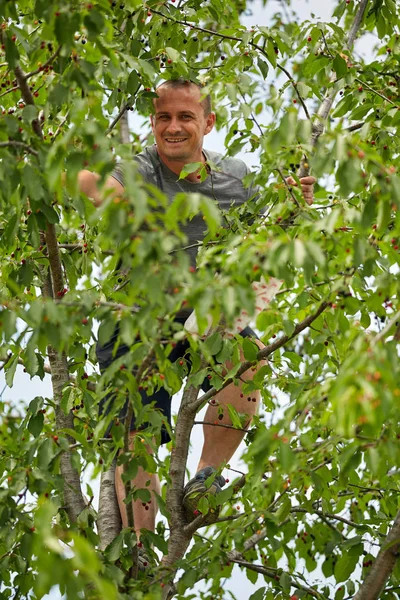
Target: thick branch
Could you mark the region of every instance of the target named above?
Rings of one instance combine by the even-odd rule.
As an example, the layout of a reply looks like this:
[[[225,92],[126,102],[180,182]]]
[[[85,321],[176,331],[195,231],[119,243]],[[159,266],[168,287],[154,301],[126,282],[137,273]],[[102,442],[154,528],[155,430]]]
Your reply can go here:
[[[60,295],[64,288],[62,267],[56,234],[56,232],[54,224],[46,223],[46,232],[45,236],[51,273],[53,290],[54,298]]]
[[[400,512],[399,512],[389,533],[384,542],[384,544],[374,562],[365,580],[354,597],[354,600],[375,600],[379,599],[387,581],[398,559],[400,547]]]
[[[66,354],[60,354],[49,345],[48,350],[54,399],[56,406],[55,414],[57,430],[73,429],[73,416],[71,411],[66,415],[60,407],[63,389],[69,381],[69,373]],[[60,465],[64,486],[64,500],[70,520],[74,522],[85,507],[80,481],[80,475],[72,463],[72,451],[63,452],[60,458]],[[46,273],[45,278],[42,288],[43,296],[53,298],[55,293],[63,289],[62,269],[56,235],[55,226],[47,222],[46,239],[51,275],[51,281]],[[70,444],[74,441],[71,437],[66,436]]]
[[[168,571],[170,581],[163,590],[163,599],[170,598],[174,588],[172,581],[177,568],[176,564],[184,555],[190,543],[193,531],[185,531],[186,520],[182,503],[185,472],[189,449],[190,436],[197,410],[193,406],[198,394],[199,388],[191,386],[184,392],[179,411],[175,432],[175,446],[172,450],[169,475],[171,480],[167,489],[166,504],[169,512],[170,536],[168,543],[168,554],[163,557],[161,564]]]
[[[104,550],[115,538],[119,533],[121,529],[121,518],[116,495],[115,486],[115,475],[116,461],[114,461],[108,470],[103,472],[101,476],[100,488],[99,507],[97,525],[100,538],[100,542],[99,546],[100,550]]]

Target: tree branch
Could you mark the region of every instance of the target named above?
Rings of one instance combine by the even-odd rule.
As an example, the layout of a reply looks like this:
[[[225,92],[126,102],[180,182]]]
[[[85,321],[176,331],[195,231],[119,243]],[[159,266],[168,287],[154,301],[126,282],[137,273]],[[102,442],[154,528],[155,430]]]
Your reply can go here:
[[[27,80],[33,76],[41,72],[48,66],[53,62],[60,52],[62,47],[63,46],[59,46],[46,62],[37,69],[28,73],[24,76],[26,80]]]
[[[73,429],[73,415],[71,410],[66,415],[60,407],[63,389],[69,383],[69,371],[65,352],[60,355],[54,347],[48,346],[48,353],[51,370],[51,377],[56,410],[55,410],[57,430]],[[78,516],[85,507],[80,481],[80,475],[72,463],[72,450],[61,453],[60,462],[60,467],[64,485],[64,501],[66,505],[68,515],[72,523],[76,522]],[[54,298],[54,294],[63,289],[63,278],[55,227],[53,224],[47,223],[45,238],[47,246],[51,275],[51,281],[47,275],[42,288],[43,295]],[[74,441],[71,436],[66,435],[70,444]]]
[[[29,145],[19,141],[11,140],[7,142],[0,142],[0,148],[5,147],[19,147],[25,150],[29,153],[37,157],[38,156],[38,152],[29,146]]]
[[[323,301],[315,313],[307,317],[301,322],[297,324],[292,335],[284,335],[276,341],[268,345],[258,353],[256,361],[247,361],[242,364],[235,376],[230,378],[225,381],[220,389],[223,389],[232,383],[256,363],[266,358],[289,341],[293,339],[319,317],[325,309],[331,305],[332,303]],[[196,411],[219,392],[214,388],[212,388],[199,398],[194,400],[194,407]]]
[[[400,511],[396,517],[392,527],[384,541],[382,547],[369,571],[367,576],[354,597],[354,600],[375,600],[379,599],[387,581],[398,559],[400,547]]]
[[[315,148],[319,138],[324,130],[324,124],[327,119],[337,92],[336,86],[333,86],[332,89],[328,90],[315,116],[313,123],[311,135],[311,147]],[[362,21],[368,0],[361,0],[350,31],[346,41],[346,45],[350,50],[352,48]],[[298,177],[301,178],[307,176],[309,172],[309,168],[305,166],[306,162],[306,158],[304,158],[301,163],[298,173]],[[332,84],[336,81],[336,75],[332,74],[330,80]]]

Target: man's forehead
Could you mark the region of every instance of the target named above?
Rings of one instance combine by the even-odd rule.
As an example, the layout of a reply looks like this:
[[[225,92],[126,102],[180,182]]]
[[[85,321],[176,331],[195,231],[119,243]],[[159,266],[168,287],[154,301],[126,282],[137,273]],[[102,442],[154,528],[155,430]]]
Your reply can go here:
[[[182,86],[175,88],[171,87],[167,85],[163,85],[156,89],[157,96],[159,97],[154,99],[155,106],[157,104],[164,103],[170,101],[176,102],[178,100],[193,102],[197,104],[201,105],[201,94],[199,88],[196,86],[188,84],[189,85]]]

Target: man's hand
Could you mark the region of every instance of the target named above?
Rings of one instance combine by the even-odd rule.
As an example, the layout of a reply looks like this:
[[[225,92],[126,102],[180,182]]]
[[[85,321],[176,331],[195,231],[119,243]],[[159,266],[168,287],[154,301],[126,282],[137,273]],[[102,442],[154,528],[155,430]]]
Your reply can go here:
[[[314,200],[313,192],[313,188],[315,181],[316,183],[316,178],[311,176],[307,176],[300,179],[300,183],[302,188],[303,197],[308,205],[312,205]],[[287,184],[293,186],[297,186],[297,184],[293,177],[288,177],[286,180]]]

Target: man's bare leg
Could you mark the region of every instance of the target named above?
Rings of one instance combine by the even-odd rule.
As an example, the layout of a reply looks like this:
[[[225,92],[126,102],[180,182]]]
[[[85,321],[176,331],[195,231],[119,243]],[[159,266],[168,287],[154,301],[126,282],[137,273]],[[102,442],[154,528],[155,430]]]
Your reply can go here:
[[[147,509],[143,506],[142,501],[138,500],[133,502],[135,532],[139,540],[141,530],[146,529],[151,531],[155,531],[155,522],[158,509],[157,502],[153,492],[160,494],[160,482],[157,474],[151,474],[147,473],[139,466],[137,477],[132,480],[132,485],[137,489],[148,489],[151,494],[151,503],[147,505]],[[115,486],[123,527],[128,527],[126,504],[123,502],[126,496],[124,484],[122,480],[123,466],[119,465],[116,469],[115,474]],[[138,432],[131,432],[131,440],[130,447],[133,447],[134,436]],[[153,453],[151,448],[147,447],[148,453]],[[149,480],[151,485],[146,485]]]
[[[210,425],[203,425],[204,439],[204,444],[197,471],[205,467],[210,466],[218,469],[223,462],[228,463],[243,439],[246,433],[243,431]],[[209,405],[205,416],[204,421],[213,423],[216,421],[220,424],[232,425],[226,405],[230,404],[240,413],[244,413],[248,415],[248,422],[244,425],[243,429],[247,429],[250,424],[253,417],[257,412],[260,400],[260,391],[255,391],[250,394],[243,394],[242,389],[242,385],[240,382],[238,386],[231,384],[219,392],[215,397],[216,405]],[[250,369],[241,376],[243,381],[251,380],[254,376],[256,371]],[[223,419],[218,419],[218,409],[225,406],[223,413]],[[254,340],[261,349],[265,346],[258,340]],[[266,363],[264,360],[257,364],[257,369]],[[251,400],[247,401],[250,396]]]

